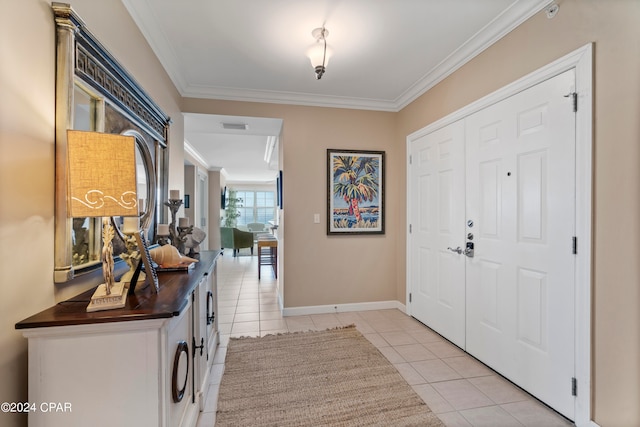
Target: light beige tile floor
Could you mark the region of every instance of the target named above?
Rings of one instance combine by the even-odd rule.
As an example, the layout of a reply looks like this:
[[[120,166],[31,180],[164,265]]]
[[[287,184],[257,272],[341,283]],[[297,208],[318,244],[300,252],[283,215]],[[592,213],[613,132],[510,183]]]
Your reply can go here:
[[[570,422],[497,374],[422,324],[398,310],[382,310],[285,317],[281,316],[276,295],[277,281],[269,267],[263,265],[260,282],[257,273],[257,257],[243,254],[234,258],[229,250],[218,261],[218,313],[221,342],[212,367],[209,395],[198,421],[197,427],[214,426],[219,386],[224,370],[224,360],[229,337],[242,336],[262,336],[275,333],[325,329],[352,324],[392,362],[401,374],[446,426],[537,427],[572,426]]]

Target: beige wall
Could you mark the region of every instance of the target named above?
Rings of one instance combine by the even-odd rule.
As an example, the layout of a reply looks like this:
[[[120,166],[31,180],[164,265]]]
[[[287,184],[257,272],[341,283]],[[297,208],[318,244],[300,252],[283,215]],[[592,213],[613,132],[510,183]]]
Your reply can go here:
[[[55,77],[53,41],[53,23],[49,7],[40,2],[30,1],[20,5],[13,14],[13,18],[0,27],[0,122],[0,218],[0,317],[2,321],[0,335],[0,402],[27,400],[27,341],[13,328],[16,322],[54,303],[55,290],[52,282],[53,258],[54,150],[54,82]],[[0,425],[26,425],[26,417],[0,413]],[[39,24],[25,31],[24,22],[35,22]],[[21,40],[20,46],[11,46],[8,40]],[[36,46],[32,51],[23,47]],[[8,10],[4,2],[1,10]]]
[[[595,42],[594,91],[594,131],[593,290],[593,413],[595,421],[602,426],[640,426],[640,245],[636,237],[640,231],[640,167],[640,2],[636,0],[566,0],[559,2],[560,10],[555,19],[550,20],[541,12],[403,110],[398,116],[397,144],[405,149],[407,135],[485,95],[590,42]],[[405,274],[399,264],[398,284],[401,289],[397,297],[402,299]],[[400,236],[398,250],[404,253],[405,237]],[[396,191],[404,195],[406,190],[404,180]]]
[[[636,0],[562,0],[559,15],[550,21],[541,12],[402,111],[393,113],[189,99],[181,100],[149,48],[119,1],[77,0],[72,4],[94,33],[174,121],[171,127],[169,188],[183,188],[183,120],[180,111],[284,118],[281,158],[284,180],[286,230],[284,251],[285,307],[392,300],[405,301],[405,136],[592,40],[595,44],[594,206],[594,311],[594,419],[602,426],[640,426],[640,289],[640,246],[637,242],[640,212],[640,119],[640,29],[640,2]],[[11,10],[11,18],[0,27],[0,201],[0,311],[3,321],[0,334],[0,402],[26,400],[26,340],[13,328],[16,322],[59,301],[73,290],[87,288],[100,279],[80,280],[70,287],[53,284],[54,99],[55,51],[53,22],[48,0],[0,0],[3,10]],[[385,150],[387,154],[386,209],[386,234],[382,236],[326,236],[326,148]],[[26,417],[0,414],[1,426],[26,425]],[[321,224],[313,224],[313,213],[321,214]]]
[[[53,283],[54,200],[55,38],[54,22],[49,0],[0,0],[0,8],[11,16],[0,27],[0,179],[0,300],[0,402],[27,401],[27,341],[14,327],[15,323],[27,317],[98,283],[100,276],[76,279],[71,284],[59,285]],[[120,1],[73,0],[73,6],[95,35],[125,67],[173,120],[170,138],[179,144],[171,144],[171,165],[170,186],[182,187],[182,118],[179,107],[180,97]],[[0,426],[27,426],[27,416],[0,413]]]
[[[281,162],[283,173],[284,216],[287,221],[282,276],[286,281],[284,304],[287,308],[304,306],[394,300],[398,299],[395,284],[398,262],[395,249],[398,236],[398,203],[400,195],[391,190],[386,192],[387,232],[384,236],[326,236],[326,229],[326,148],[385,150],[387,157],[387,188],[397,188],[404,173],[398,159],[401,148],[393,144],[395,114],[391,113],[282,105],[191,99],[184,99],[183,112],[280,118],[284,120],[281,144],[283,155]],[[313,224],[314,213],[320,213],[321,224]]]
[[[196,186],[197,172],[196,167],[192,164],[184,164],[184,181],[183,186],[184,192],[180,191],[184,200],[184,195],[189,195],[190,199],[189,208],[186,208],[186,204],[182,206],[184,216],[189,218],[189,224],[196,226]]]
[[[218,170],[208,172],[209,198],[209,222],[207,231],[208,237],[208,249],[215,250],[221,248],[220,237],[221,199],[221,190],[224,186],[224,178]]]

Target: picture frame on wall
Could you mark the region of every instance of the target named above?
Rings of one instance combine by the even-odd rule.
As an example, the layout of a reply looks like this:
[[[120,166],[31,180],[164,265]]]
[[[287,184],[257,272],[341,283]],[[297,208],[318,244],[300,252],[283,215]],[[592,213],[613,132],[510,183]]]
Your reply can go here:
[[[221,209],[226,209],[226,206],[228,194],[227,188],[226,186],[222,189],[221,190]]]
[[[384,187],[385,151],[327,149],[327,235],[384,234]]]

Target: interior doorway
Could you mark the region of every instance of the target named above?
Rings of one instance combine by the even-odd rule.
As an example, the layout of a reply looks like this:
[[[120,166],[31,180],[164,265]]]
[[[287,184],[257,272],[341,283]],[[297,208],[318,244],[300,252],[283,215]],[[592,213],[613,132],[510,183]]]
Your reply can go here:
[[[237,207],[235,214],[241,215],[230,226],[248,232],[265,232],[277,234],[279,241],[278,260],[281,267],[284,262],[283,250],[284,240],[284,222],[283,207],[281,203],[283,166],[282,161],[282,139],[283,119],[267,117],[233,116],[214,114],[184,113],[185,145],[185,158],[195,166],[199,172],[194,174],[196,185],[202,187],[195,189],[196,200],[201,208],[207,203],[201,200],[204,190],[208,198],[207,221],[208,225],[208,248],[214,250],[221,249],[221,225],[227,226],[226,206],[231,191],[240,196],[243,200]],[[195,221],[201,221],[205,219],[204,213],[197,208]],[[283,275],[279,274],[279,296],[283,296]],[[257,225],[262,225],[262,229],[256,229]],[[185,173],[185,185],[188,177]],[[207,173],[199,175],[203,171]]]

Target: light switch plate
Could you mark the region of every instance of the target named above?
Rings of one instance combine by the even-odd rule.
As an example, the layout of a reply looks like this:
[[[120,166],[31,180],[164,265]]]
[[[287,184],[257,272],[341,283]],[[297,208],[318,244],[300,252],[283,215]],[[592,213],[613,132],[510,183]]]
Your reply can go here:
[[[314,216],[314,223],[319,224],[320,222],[320,215],[319,213],[315,213]]]

